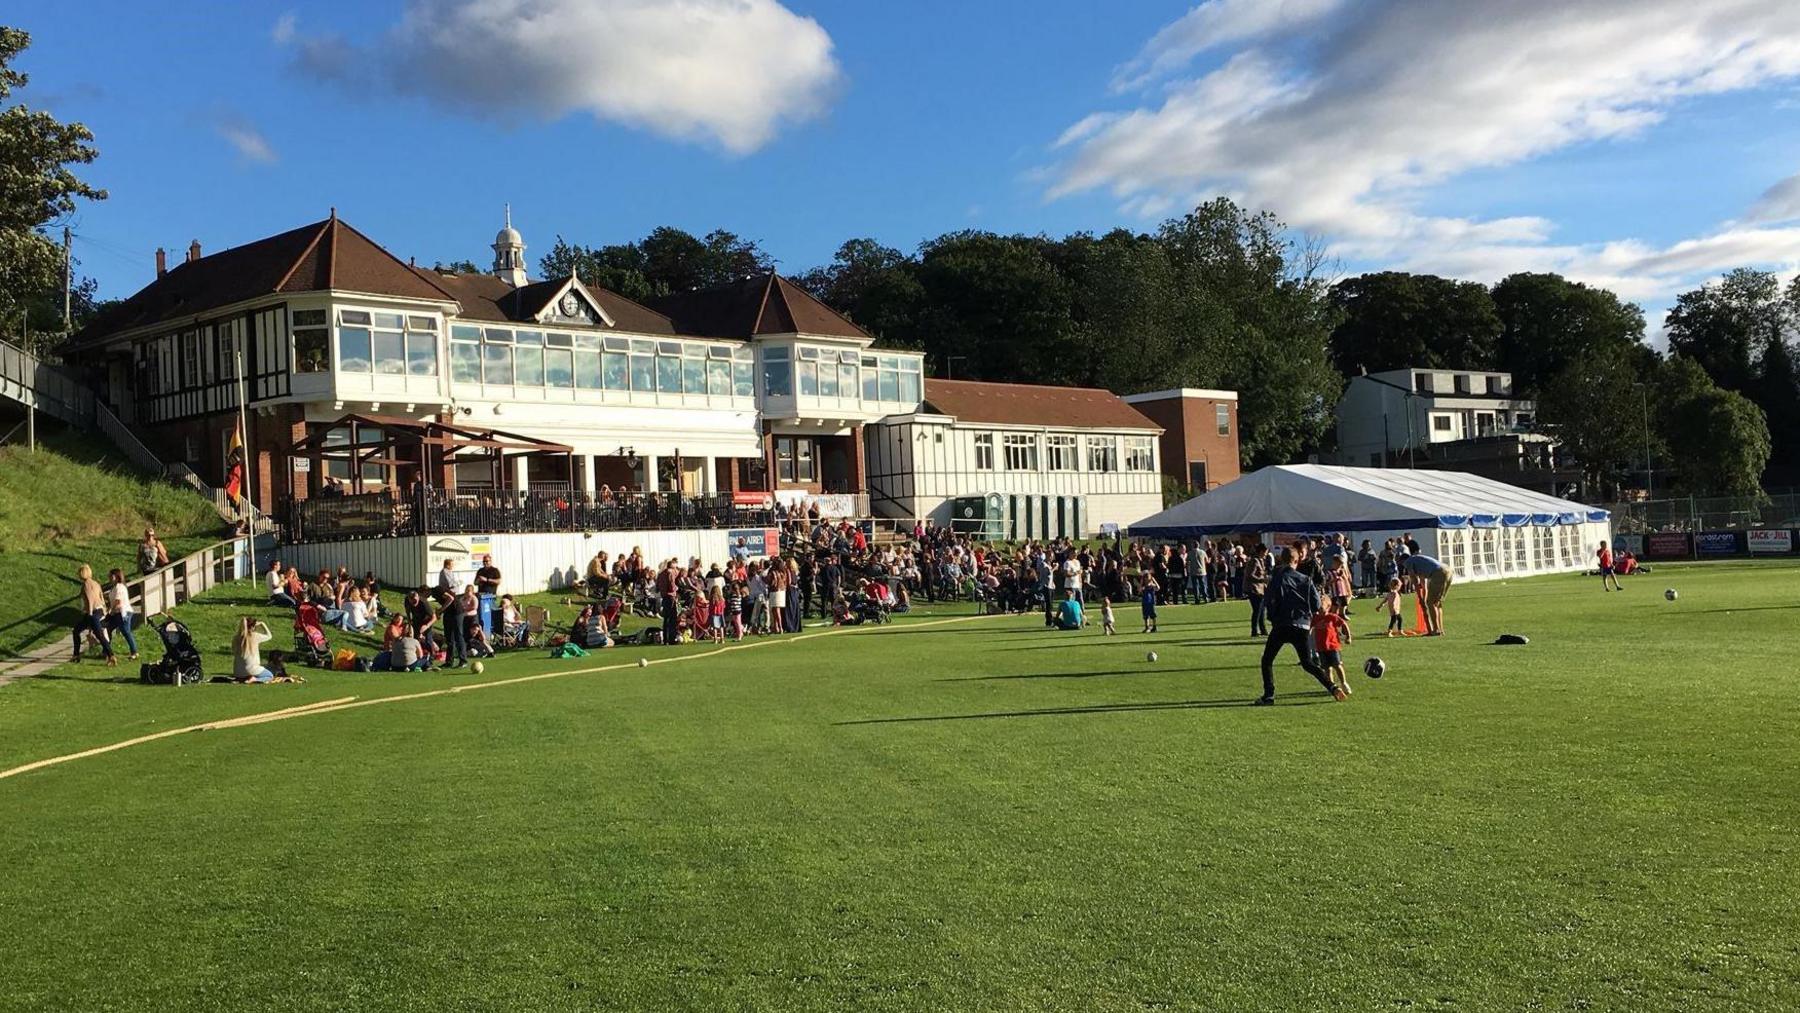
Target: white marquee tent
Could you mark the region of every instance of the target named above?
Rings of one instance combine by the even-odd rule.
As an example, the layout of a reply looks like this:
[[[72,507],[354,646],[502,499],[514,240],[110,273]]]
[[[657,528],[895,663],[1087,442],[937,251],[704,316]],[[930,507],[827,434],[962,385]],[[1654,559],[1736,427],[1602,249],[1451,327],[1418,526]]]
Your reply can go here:
[[[1267,467],[1131,525],[1134,537],[1184,539],[1227,534],[1255,534],[1271,545],[1287,540],[1281,535],[1344,533],[1356,544],[1370,538],[1378,549],[1384,539],[1410,532],[1423,551],[1449,565],[1464,580],[1580,570],[1588,566],[1599,541],[1611,538],[1608,512],[1463,472],[1294,465]]]

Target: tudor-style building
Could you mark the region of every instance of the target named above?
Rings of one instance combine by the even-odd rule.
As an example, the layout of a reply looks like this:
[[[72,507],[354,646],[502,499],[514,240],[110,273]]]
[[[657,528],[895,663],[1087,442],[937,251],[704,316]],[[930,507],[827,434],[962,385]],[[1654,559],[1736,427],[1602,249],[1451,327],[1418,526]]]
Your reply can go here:
[[[208,256],[195,243],[185,262],[165,270],[160,252],[156,280],[73,336],[64,356],[90,372],[103,399],[155,450],[208,476],[220,476],[236,415],[240,359],[249,407],[255,501],[264,510],[338,483],[356,492],[422,483],[441,488],[629,487],[639,491],[752,492],[788,496],[862,492],[862,424],[918,405],[923,360],[915,353],[871,352],[872,337],[775,274],[667,300],[666,315],[573,277],[532,282],[526,277],[523,240],[509,221],[496,237],[492,274],[442,274],[402,262],[333,213],[326,220]],[[383,426],[415,437],[399,442]]]

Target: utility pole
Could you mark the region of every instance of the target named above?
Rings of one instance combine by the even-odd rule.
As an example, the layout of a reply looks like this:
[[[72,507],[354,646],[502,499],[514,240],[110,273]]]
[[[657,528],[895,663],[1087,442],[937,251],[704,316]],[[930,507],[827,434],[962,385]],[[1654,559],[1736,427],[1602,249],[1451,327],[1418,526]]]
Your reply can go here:
[[[72,261],[71,230],[65,225],[62,230],[64,261],[63,324],[63,334],[66,339],[72,332],[71,296],[72,292]]]
[[[28,451],[34,454],[36,449],[35,430],[35,385],[36,379],[35,366],[33,366],[31,376],[21,378],[27,388],[26,395],[27,418],[26,420]],[[20,347],[29,355],[29,310],[27,307],[22,314]]]
[[[247,543],[250,575],[254,578],[258,573],[255,542],[257,531],[253,476],[251,465],[252,456],[251,451],[252,444],[247,422],[247,406],[243,348],[245,335],[239,334],[233,337],[234,362],[236,370],[240,444],[240,461],[243,472],[243,491],[249,523]]]

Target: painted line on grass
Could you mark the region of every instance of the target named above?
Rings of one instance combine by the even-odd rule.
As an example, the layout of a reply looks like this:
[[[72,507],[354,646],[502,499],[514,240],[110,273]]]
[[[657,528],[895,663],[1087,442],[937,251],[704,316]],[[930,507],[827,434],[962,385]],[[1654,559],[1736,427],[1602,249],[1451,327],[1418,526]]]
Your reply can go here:
[[[361,699],[354,696],[232,718],[221,719],[156,733],[82,751],[32,762],[0,772],[0,780],[41,769],[193,732],[239,728],[300,717],[307,717],[377,705],[453,695],[470,691],[552,679],[638,668],[637,661],[584,668],[553,671],[419,692]],[[705,652],[648,660],[649,665],[672,664],[710,658],[726,653],[771,645],[794,643],[834,635],[873,634],[892,627],[835,627],[810,633],[793,634],[719,647]],[[937,619],[901,624],[905,630],[994,618],[1003,614],[992,614]]]

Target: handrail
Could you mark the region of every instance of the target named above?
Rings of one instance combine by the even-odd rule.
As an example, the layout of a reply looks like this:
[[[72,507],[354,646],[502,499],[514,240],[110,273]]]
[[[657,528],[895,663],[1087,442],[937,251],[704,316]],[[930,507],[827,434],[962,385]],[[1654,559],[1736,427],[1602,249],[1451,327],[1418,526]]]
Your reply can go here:
[[[44,362],[31,352],[4,340],[0,340],[0,395],[84,428],[89,425],[96,400],[90,390],[77,379],[58,367]]]
[[[121,449],[125,455],[140,467],[158,475],[167,475],[168,468],[105,404],[96,399],[93,404],[93,416],[98,430]]]
[[[240,536],[213,543],[147,574],[125,581],[139,618],[167,611],[215,585],[256,575],[251,572],[251,536]]]

